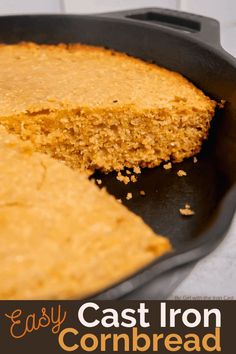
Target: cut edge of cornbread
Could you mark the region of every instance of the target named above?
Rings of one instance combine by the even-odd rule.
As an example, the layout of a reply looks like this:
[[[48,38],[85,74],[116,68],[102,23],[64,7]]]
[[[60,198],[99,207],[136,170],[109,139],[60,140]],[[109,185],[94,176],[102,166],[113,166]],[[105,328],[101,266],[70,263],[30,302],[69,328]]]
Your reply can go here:
[[[139,166],[144,167],[154,167],[165,161],[181,162],[184,158],[193,156],[199,153],[203,141],[207,138],[212,114],[208,112],[198,112],[191,116],[182,111],[183,118],[179,124],[179,113],[166,111],[156,112],[135,113],[134,109],[109,111],[100,109],[95,112],[88,110],[57,111],[48,113],[40,112],[32,114],[27,114],[4,118],[0,118],[0,122],[9,132],[17,134],[24,140],[30,140],[37,151],[49,154],[53,157],[64,161],[71,167],[80,169],[81,171],[100,169],[106,172]]]

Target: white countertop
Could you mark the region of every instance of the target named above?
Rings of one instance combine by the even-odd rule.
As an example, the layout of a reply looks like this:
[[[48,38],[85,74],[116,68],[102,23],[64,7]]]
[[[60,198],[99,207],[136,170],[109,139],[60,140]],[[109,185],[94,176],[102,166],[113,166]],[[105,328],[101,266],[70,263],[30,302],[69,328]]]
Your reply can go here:
[[[192,270],[182,282],[174,291],[168,299],[193,299],[197,297],[200,299],[236,299],[236,214],[230,229],[222,243],[218,247],[216,250],[206,257],[198,262]]]

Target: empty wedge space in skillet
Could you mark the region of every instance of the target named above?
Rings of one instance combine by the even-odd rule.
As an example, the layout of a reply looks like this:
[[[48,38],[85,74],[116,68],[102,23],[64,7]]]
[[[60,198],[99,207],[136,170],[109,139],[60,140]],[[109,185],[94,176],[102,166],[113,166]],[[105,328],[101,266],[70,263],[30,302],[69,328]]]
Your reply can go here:
[[[203,140],[207,137],[211,119],[214,115],[215,103],[181,75],[123,54],[97,47],[78,45],[65,45],[51,46],[24,43],[16,45],[0,45],[0,56],[1,75],[0,82],[0,123],[10,132],[18,133],[23,140],[29,139],[37,151],[48,153],[55,158],[63,160],[70,166],[85,170],[100,169],[104,171],[119,170],[125,167],[153,167],[164,161],[170,160],[178,162],[199,152]]]
[[[116,201],[114,197],[101,190],[83,174],[72,170],[64,164],[46,155],[32,151],[31,143],[20,142],[18,138],[7,133],[4,129],[0,128],[0,250],[1,254],[0,261],[0,299],[13,299],[80,298],[93,293],[113,284],[133,273],[163,254],[171,250],[171,246],[168,240],[161,236],[157,236],[141,219]]]

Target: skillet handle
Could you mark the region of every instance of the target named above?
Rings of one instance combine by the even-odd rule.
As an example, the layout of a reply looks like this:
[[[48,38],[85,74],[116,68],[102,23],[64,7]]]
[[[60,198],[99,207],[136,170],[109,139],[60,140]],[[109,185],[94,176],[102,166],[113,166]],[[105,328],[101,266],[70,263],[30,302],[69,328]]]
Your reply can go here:
[[[166,9],[158,8],[144,8],[142,9],[128,10],[116,12],[106,13],[102,14],[102,16],[108,16],[114,18],[124,18],[122,19],[138,22],[143,22],[151,24],[153,26],[157,26],[160,28],[166,28],[169,30],[179,31],[184,33],[186,35],[194,37],[201,41],[209,44],[215,47],[220,47],[220,26],[218,21],[214,19],[207,17],[184,12]]]

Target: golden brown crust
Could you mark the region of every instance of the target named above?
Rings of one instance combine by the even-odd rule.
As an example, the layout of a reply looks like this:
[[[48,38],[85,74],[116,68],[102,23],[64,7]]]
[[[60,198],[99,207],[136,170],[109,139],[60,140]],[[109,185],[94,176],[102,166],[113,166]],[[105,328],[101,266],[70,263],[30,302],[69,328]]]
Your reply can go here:
[[[118,101],[116,106],[125,108],[129,106],[139,110],[165,108],[177,105],[185,109],[192,108],[199,110],[214,109],[216,103],[211,100],[180,74],[130,56],[100,47],[91,46],[79,44],[39,45],[32,43],[22,43],[14,45],[1,45],[0,50],[0,59],[2,82],[0,89],[0,97],[1,101],[0,114],[5,116],[10,113],[19,114],[27,111],[32,112],[46,109],[53,110],[61,107],[72,108],[114,108],[112,97]],[[7,91],[10,87],[12,95],[9,102],[3,82],[7,82]],[[29,84],[32,88],[31,99],[29,99],[27,89]],[[26,93],[24,97],[18,96],[21,89]],[[34,75],[38,75],[40,82],[34,82]],[[24,77],[32,77],[32,81],[23,81]],[[11,106],[15,94],[14,106]],[[87,86],[87,93],[83,93]],[[90,84],[92,90],[88,89]],[[54,76],[54,86],[52,81]],[[84,96],[80,99],[79,95]],[[99,95],[95,94],[99,91]]]
[[[99,46],[89,45],[78,43],[69,43],[71,44],[60,43],[56,45],[41,44],[37,44],[32,42],[21,42],[13,46],[20,48],[26,48],[32,50],[40,50],[43,48],[53,52],[57,51],[61,51],[62,54],[66,52],[79,52],[83,51],[84,53],[88,52],[93,54],[100,53],[111,56],[115,56],[123,61],[129,61],[137,64],[140,63],[145,64],[146,68],[157,69],[162,72],[177,78],[179,80],[179,84],[182,85],[182,84],[186,85],[194,91],[196,95],[199,95],[206,100],[204,102],[209,104],[208,109],[215,109],[217,103],[213,100],[208,97],[199,89],[188,80],[179,73],[174,71],[171,71],[163,67],[157,65],[153,63],[147,62],[124,53],[119,52],[115,50],[106,48]],[[176,102],[180,101],[185,102],[187,98],[180,98],[176,94]],[[6,46],[6,44],[0,44],[0,48]]]

